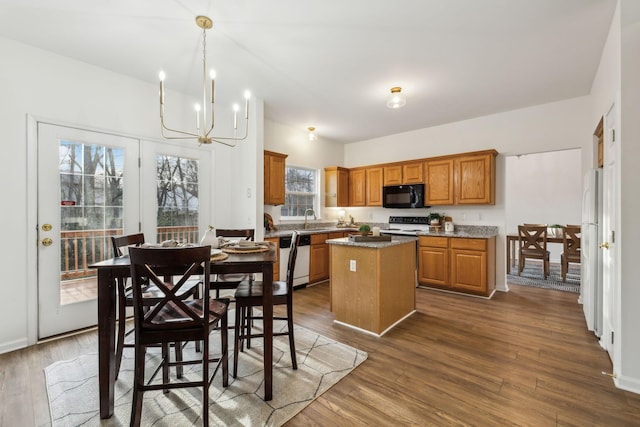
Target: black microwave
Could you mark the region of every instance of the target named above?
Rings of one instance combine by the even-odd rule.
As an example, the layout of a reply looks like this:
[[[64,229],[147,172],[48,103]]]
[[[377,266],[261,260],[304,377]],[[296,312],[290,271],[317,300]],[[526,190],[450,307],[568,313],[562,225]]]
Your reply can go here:
[[[424,208],[424,194],[425,184],[412,184],[409,185],[383,186],[383,207],[388,208]]]

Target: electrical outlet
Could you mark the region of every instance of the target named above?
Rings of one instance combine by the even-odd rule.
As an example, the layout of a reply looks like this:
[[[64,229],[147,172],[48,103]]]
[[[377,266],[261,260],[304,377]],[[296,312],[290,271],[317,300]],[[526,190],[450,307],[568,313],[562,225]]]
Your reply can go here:
[[[350,265],[349,263],[350,271],[355,272],[356,272],[356,260],[350,260]]]
[[[248,188],[247,189],[247,198],[251,198],[252,196],[252,192],[250,187]]]

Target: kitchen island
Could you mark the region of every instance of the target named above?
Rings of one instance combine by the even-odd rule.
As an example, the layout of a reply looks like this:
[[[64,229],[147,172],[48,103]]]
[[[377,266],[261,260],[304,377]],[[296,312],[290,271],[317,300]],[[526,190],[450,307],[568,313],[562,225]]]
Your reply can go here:
[[[336,317],[335,322],[367,332],[380,337],[398,323],[415,312],[416,272],[416,253],[417,237],[392,236],[392,240],[383,242],[351,242],[348,237],[326,240],[330,247],[330,308]]]

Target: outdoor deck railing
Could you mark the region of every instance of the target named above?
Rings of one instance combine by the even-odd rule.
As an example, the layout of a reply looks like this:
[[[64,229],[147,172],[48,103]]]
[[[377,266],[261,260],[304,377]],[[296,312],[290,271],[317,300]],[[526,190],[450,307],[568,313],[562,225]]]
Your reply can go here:
[[[97,275],[94,269],[88,269],[88,265],[113,257],[110,237],[124,234],[122,229],[108,229],[104,230],[61,231],[61,280],[84,278]],[[198,226],[172,226],[170,227],[158,227],[156,241],[175,240],[181,242],[198,243]]]

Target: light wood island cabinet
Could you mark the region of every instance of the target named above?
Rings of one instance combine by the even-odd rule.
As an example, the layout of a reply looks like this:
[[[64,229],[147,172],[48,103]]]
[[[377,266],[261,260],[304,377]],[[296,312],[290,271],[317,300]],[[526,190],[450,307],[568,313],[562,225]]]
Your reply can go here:
[[[418,264],[418,281],[420,285],[442,289],[490,297],[495,289],[495,237],[485,238],[471,238],[436,236],[419,236]]]
[[[348,244],[348,238],[329,240],[330,252],[330,292],[331,310],[335,315],[335,321],[376,335],[382,335],[398,323],[415,312],[415,295],[416,291],[415,274],[415,260],[416,242],[415,238],[403,238],[394,236],[394,242]]]
[[[281,205],[285,203],[285,165],[287,155],[264,150],[264,205]]]

